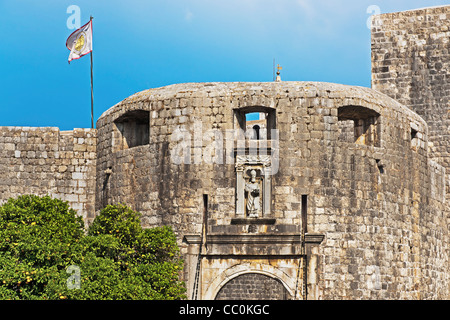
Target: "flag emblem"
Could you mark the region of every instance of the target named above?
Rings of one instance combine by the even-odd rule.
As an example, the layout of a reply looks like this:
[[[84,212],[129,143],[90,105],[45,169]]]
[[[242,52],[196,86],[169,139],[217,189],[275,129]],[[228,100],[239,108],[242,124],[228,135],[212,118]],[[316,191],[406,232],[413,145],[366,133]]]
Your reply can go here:
[[[75,51],[80,52],[81,52],[85,44],[85,38],[82,32],[78,38],[77,38],[75,46]]]
[[[73,32],[68,38],[66,42],[66,47],[71,51],[68,60],[69,62],[75,59],[78,59],[92,51],[92,21],[89,21],[88,23]]]

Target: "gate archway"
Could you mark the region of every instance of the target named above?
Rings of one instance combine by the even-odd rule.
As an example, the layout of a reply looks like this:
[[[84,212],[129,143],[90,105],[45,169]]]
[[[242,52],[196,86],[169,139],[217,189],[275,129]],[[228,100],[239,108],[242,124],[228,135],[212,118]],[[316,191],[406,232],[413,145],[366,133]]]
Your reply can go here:
[[[290,296],[287,290],[282,283],[278,279],[259,273],[245,273],[234,278],[229,281],[220,289],[215,298],[217,300],[286,300],[290,298]]]

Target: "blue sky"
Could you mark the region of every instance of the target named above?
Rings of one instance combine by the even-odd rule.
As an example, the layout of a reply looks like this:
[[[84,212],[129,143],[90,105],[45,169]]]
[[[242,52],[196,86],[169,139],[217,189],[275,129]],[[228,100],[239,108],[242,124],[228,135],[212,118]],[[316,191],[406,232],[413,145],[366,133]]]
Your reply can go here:
[[[74,31],[67,28],[67,21],[72,15],[66,11],[71,4],[80,7],[81,25],[88,21],[91,14],[94,18],[94,116],[95,120],[107,109],[134,93],[147,89],[176,83],[222,81],[272,81],[272,66],[274,57],[283,68],[282,79],[292,81],[323,81],[370,87],[370,31],[366,24],[370,14],[369,6],[374,5],[383,13],[449,4],[450,0],[346,0],[220,0],[130,0],[126,1],[108,0],[83,1],[45,0],[0,0],[0,95],[0,126],[53,126],[65,130],[90,127],[90,62],[89,55],[67,64],[69,52],[65,46],[66,39]]]

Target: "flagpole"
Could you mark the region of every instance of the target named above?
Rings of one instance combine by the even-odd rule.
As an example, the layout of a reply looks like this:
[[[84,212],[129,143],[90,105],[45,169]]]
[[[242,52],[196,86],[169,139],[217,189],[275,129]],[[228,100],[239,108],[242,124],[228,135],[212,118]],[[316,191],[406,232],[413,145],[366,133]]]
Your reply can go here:
[[[94,111],[93,90],[93,45],[92,48],[90,55],[90,60],[91,64],[90,68],[91,78],[91,127],[93,130],[94,126]],[[94,20],[93,19],[92,15],[91,17],[90,15],[90,21]],[[92,25],[91,23],[92,33],[93,31]]]

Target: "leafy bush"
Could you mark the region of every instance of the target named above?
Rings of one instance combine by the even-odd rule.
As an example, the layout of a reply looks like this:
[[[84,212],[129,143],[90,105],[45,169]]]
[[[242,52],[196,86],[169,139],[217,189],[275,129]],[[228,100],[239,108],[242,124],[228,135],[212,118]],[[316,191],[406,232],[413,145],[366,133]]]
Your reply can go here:
[[[16,199],[11,199],[0,208],[0,299],[183,299],[185,290],[184,283],[178,280],[182,267],[175,236],[170,227],[162,227],[151,229],[142,229],[138,213],[123,205],[109,206],[102,210],[90,227],[87,234],[83,228],[83,221],[65,202],[48,197],[22,196]],[[70,288],[72,281],[79,275],[79,289]]]

